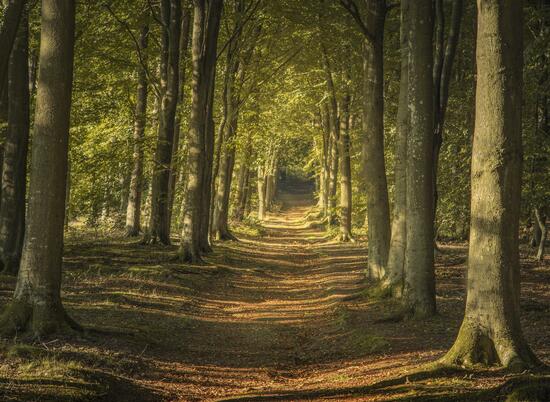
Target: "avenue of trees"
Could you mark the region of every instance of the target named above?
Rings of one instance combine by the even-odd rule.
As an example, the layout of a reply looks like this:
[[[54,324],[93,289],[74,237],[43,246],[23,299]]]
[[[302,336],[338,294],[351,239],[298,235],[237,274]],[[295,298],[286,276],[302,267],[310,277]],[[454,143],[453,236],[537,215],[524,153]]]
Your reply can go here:
[[[3,0],[0,15],[0,134],[1,138],[0,271],[18,278],[13,300],[0,315],[0,335],[27,331],[38,338],[61,331],[83,330],[65,311],[61,300],[63,241],[66,231],[99,226],[119,231],[146,247],[177,244],[181,262],[201,264],[219,241],[236,240],[231,225],[257,222],[277,208],[276,192],[283,177],[298,176],[315,183],[317,206],[311,214],[342,242],[353,241],[366,230],[369,257],[366,272],[378,294],[401,301],[405,316],[419,320],[437,314],[434,257],[444,240],[469,240],[466,312],[457,340],[441,362],[452,365],[499,365],[519,371],[540,364],[522,336],[519,313],[520,242],[532,248],[533,258],[544,259],[550,196],[550,77],[550,3],[546,0],[382,0],[131,0],[80,2],[72,0]]]

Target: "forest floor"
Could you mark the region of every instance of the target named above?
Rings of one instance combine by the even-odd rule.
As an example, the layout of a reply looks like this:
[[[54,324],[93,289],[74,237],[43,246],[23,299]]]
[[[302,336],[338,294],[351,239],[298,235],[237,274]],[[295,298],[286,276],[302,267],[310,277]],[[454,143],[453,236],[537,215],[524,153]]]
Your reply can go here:
[[[178,247],[148,247],[123,238],[95,239],[89,234],[68,236],[64,261],[63,301],[69,313],[86,328],[86,332],[30,343],[18,337],[0,342],[0,401],[176,401],[233,400],[237,401],[302,400],[504,400],[513,389],[530,384],[550,383],[547,373],[511,375],[496,369],[484,370],[437,369],[426,365],[444,354],[454,340],[462,318],[465,290],[466,244],[442,244],[443,252],[437,256],[437,298],[439,315],[426,321],[396,320],[397,305],[370,297],[364,277],[367,258],[364,239],[352,244],[338,244],[317,224],[305,219],[313,201],[304,191],[282,194],[282,210],[260,225],[244,226],[235,231],[240,241],[219,243],[201,266],[180,265],[175,258]],[[525,252],[522,257],[522,322],[527,339],[542,361],[550,364],[550,259],[535,263]],[[0,308],[10,299],[15,283],[14,278],[0,277]],[[542,393],[539,401],[549,396]]]

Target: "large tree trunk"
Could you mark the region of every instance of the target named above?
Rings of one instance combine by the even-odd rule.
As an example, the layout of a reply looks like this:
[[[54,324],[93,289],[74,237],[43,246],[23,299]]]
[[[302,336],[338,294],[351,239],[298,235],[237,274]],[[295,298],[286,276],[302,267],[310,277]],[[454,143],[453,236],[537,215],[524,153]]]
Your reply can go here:
[[[384,27],[386,12],[385,0],[369,0],[367,4],[368,8],[366,21],[371,33],[371,37],[365,40],[365,48],[363,53],[364,65],[364,76],[363,135],[361,160],[364,191],[367,198],[368,241],[368,268],[369,276],[374,279],[381,279],[384,275],[388,254],[390,238],[390,227],[389,206],[384,154],[384,124],[383,120],[384,112],[383,86],[384,82],[383,49]]]
[[[389,295],[395,297],[400,297],[403,291],[404,271],[406,243],[406,195],[407,187],[406,183],[407,157],[407,140],[409,129],[408,96],[408,59],[409,55],[408,46],[409,14],[409,5],[411,0],[401,0],[401,9],[400,39],[401,51],[401,68],[399,98],[397,117],[397,136],[395,144],[394,189],[394,198],[393,217],[391,229],[391,235],[386,274],[382,285]]]
[[[23,241],[25,222],[27,158],[29,138],[29,87],[28,64],[28,20],[25,14],[21,19],[19,31],[12,50],[9,68],[9,83],[8,87],[9,111],[7,135],[4,146],[4,154],[2,174],[2,197],[0,209],[0,269],[9,274],[16,274],[19,268]]]
[[[433,52],[432,45],[433,23],[433,0],[416,0],[409,3],[410,16],[409,33],[409,87],[408,94],[410,126],[407,142],[406,242],[405,265],[405,303],[412,315],[419,317],[429,316],[436,313],[433,235],[434,230],[433,225],[432,159],[433,155],[433,85],[432,76]]]
[[[143,161],[144,155],[143,144],[145,133],[147,102],[148,90],[146,49],[148,44],[148,35],[149,29],[148,25],[144,25],[141,29],[139,47],[139,51],[141,54],[141,62],[138,69],[138,81],[134,122],[133,143],[133,153],[132,160],[133,164],[126,215],[126,235],[130,237],[138,236],[141,230],[141,211],[143,184]]]
[[[188,138],[189,144],[187,192],[184,201],[184,214],[180,250],[180,256],[184,261],[197,262],[201,260],[201,256],[204,246],[205,234],[208,238],[208,228],[210,196],[205,188],[211,185],[207,171],[207,164],[212,162],[212,154],[211,144],[207,144],[207,137],[212,135],[213,124],[212,119],[212,100],[217,51],[217,41],[221,11],[223,6],[223,0],[212,0],[206,5],[204,1],[194,0],[194,14],[192,48],[193,62],[192,104]],[[210,151],[210,158],[206,157]]]
[[[465,317],[454,345],[443,359],[444,362],[469,366],[474,364],[499,365],[520,371],[539,363],[523,338],[520,322],[519,294],[520,290],[519,243],[518,238],[521,188],[522,154],[521,136],[522,126],[522,86],[523,44],[522,2],[515,0],[478,0],[477,74],[475,131],[472,154],[472,192],[467,295]]]
[[[170,182],[170,173],[172,166],[172,159],[174,143],[175,121],[178,100],[179,78],[181,17],[181,0],[161,0],[161,13],[163,25],[161,64],[161,90],[162,94],[159,129],[154,162],[154,168],[152,184],[152,200],[149,232],[146,237],[147,242],[155,243],[170,244],[169,204]]]
[[[60,330],[68,324],[76,328],[76,323],[69,319],[62,305],[60,296],[62,261],[69,129],[72,85],[75,12],[75,1],[61,0],[42,0],[42,7],[39,78],[34,129],[31,174],[29,193],[29,211],[20,270],[13,299],[0,319],[0,331],[5,335],[30,329],[35,336],[43,336]]]
[[[342,101],[340,139],[339,143],[340,163],[340,209],[340,240],[344,242],[352,241],[352,198],[351,175],[350,142],[350,107],[351,97],[348,92]]]
[[[19,23],[24,11],[27,0],[8,0],[4,11],[3,19],[0,25],[0,96],[6,88],[8,68],[10,56],[18,30]]]

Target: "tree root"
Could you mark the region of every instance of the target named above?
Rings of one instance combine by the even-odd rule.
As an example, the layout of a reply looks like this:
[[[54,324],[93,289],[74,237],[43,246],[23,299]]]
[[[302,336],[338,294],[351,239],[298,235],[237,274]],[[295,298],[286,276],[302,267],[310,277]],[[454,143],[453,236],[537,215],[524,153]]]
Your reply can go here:
[[[487,330],[483,330],[480,326],[464,321],[461,327],[455,343],[445,356],[438,361],[442,364],[452,366],[470,367],[485,366],[501,366],[512,372],[521,372],[525,370],[540,366],[541,362],[537,358],[522,338],[521,335],[502,334],[489,336]]]
[[[60,302],[56,303],[36,303],[32,304],[26,301],[20,300],[13,300],[6,308],[0,317],[0,336],[7,337],[23,333],[29,332],[33,338],[43,338],[60,332],[83,331],[83,328],[67,314]]]

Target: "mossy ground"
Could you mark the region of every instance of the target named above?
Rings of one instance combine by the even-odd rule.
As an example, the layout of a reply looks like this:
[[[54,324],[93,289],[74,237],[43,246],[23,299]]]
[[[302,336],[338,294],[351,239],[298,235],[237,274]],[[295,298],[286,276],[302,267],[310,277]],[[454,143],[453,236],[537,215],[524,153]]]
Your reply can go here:
[[[354,244],[340,244],[305,216],[310,207],[309,201],[289,197],[283,200],[283,211],[263,223],[251,221],[233,228],[240,240],[217,244],[206,265],[182,265],[176,259],[177,247],[145,246],[112,233],[80,230],[68,235],[64,261],[63,302],[69,314],[85,327],[85,332],[24,343],[24,333],[0,342],[0,401],[88,401],[261,400],[507,400],[547,400],[549,375],[538,373],[513,376],[494,368],[474,370],[425,366],[441,357],[452,344],[462,319],[465,287],[466,244],[444,244],[437,258],[437,296],[439,315],[424,321],[393,319],[400,306],[388,299],[373,297],[366,289],[373,285],[365,282],[366,248],[362,235]],[[550,260],[535,263],[524,254],[523,265],[522,319],[526,337],[538,356],[548,364],[550,360]],[[9,301],[16,280],[4,275],[0,279],[0,309]]]

